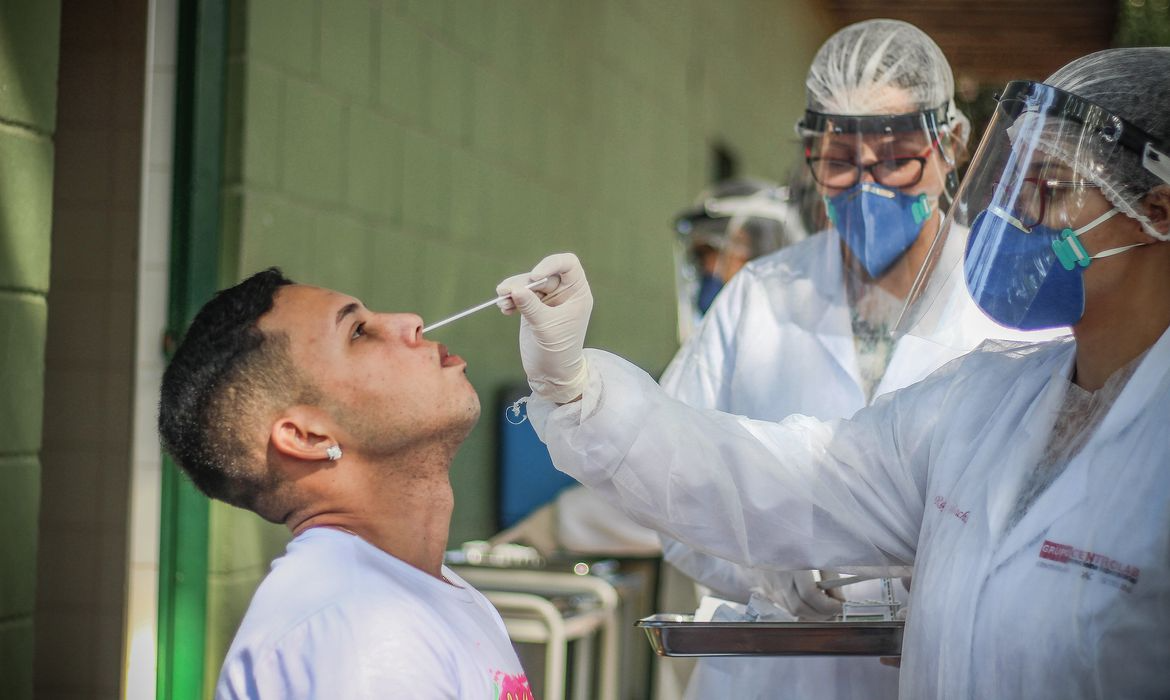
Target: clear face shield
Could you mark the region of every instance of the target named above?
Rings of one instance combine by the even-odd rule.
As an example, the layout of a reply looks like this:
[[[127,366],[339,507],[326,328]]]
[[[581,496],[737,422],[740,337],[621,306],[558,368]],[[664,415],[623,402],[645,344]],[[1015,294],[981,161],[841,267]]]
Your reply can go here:
[[[846,262],[866,280],[885,280],[889,291],[902,299],[913,281],[941,219],[940,209],[948,206],[955,189],[953,136],[948,130],[945,105],[939,109],[884,116],[844,116],[807,112],[797,129],[804,142],[806,162],[822,196],[828,218],[845,243]]]
[[[704,216],[684,216],[675,221],[674,255],[680,341],[689,336],[724,283],[716,274],[719,257],[726,239],[727,219],[714,219]]]
[[[1085,298],[1082,273],[1094,260],[1121,253],[1142,244],[1111,249],[1094,240],[1093,230],[1120,212],[1113,202],[1122,201],[1109,174],[1126,171],[1136,161],[1161,180],[1170,181],[1165,147],[1129,123],[1073,95],[1040,83],[1021,81],[1008,84],[947,219],[933,245],[896,330],[945,342],[961,318],[971,318],[971,308],[978,309],[987,325],[986,337],[1016,338],[1020,332],[1073,326],[1083,315]]]
[[[675,251],[676,285],[678,296],[680,341],[686,339],[710,306],[719,290],[750,260],[782,248],[805,237],[798,211],[788,202],[787,191],[782,187],[768,187],[749,194],[707,198],[696,208],[682,214],[675,222]]]

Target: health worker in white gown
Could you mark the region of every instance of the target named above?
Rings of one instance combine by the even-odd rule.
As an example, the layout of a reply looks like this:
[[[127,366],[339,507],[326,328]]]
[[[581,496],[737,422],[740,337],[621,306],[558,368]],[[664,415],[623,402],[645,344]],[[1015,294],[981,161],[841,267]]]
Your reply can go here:
[[[847,420],[823,421],[797,414],[773,424],[694,407],[670,398],[646,374],[612,354],[581,350],[593,298],[575,256],[556,255],[498,287],[521,313],[520,351],[534,394],[528,413],[558,467],[618,503],[636,519],[703,552],[757,569],[914,567],[915,576],[900,672],[900,697],[1165,698],[1170,660],[1170,460],[1170,274],[1170,48],[1106,50],[1071,62],[1043,83],[1009,83],[949,215],[928,255],[929,276],[912,290],[904,322],[926,337],[973,301],[993,321],[1016,330],[1072,326],[1073,338],[1036,344],[992,342],[950,363],[918,384],[885,396]],[[554,273],[560,277],[537,292],[527,293],[522,283]]]
[[[982,341],[986,324],[956,324],[957,346],[917,342],[916,337],[897,344],[891,333],[941,222],[942,211],[955,197],[955,165],[964,153],[970,123],[953,105],[953,74],[943,52],[924,32],[905,22],[878,18],[851,25],[831,36],[818,51],[808,71],[806,113],[798,125],[806,161],[833,225],[803,242],[749,263],[718,296],[697,333],[685,344],[663,375],[660,386],[671,396],[698,408],[713,409],[764,420],[778,420],[796,412],[824,420],[851,416],[876,397],[915,382]],[[898,670],[871,658],[804,657],[796,658],[700,658],[687,691],[687,697],[871,699],[897,697]],[[777,572],[745,569],[667,538],[663,542],[665,559],[719,596],[745,603],[755,593],[780,606],[791,620],[824,620],[841,611],[841,601],[817,589],[814,571]],[[838,592],[851,601],[882,600],[881,581],[873,580],[844,587]],[[899,600],[907,599],[900,578],[893,583]]]

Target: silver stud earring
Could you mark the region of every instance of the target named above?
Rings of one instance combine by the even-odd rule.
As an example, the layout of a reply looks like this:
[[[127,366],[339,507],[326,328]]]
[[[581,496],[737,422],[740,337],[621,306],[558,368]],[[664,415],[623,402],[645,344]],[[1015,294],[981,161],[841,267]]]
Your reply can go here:
[[[335,444],[330,446],[326,450],[326,455],[330,461],[335,461],[339,460],[342,456],[342,451],[339,445]]]

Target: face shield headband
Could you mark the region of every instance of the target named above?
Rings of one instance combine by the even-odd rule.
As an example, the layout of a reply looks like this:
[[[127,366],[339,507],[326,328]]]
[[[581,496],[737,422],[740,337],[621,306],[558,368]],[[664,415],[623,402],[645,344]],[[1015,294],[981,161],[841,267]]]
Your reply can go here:
[[[947,125],[947,104],[937,108],[892,115],[836,115],[807,110],[796,126],[797,135],[803,138],[829,133],[842,134],[894,134],[921,130],[925,127],[936,139],[939,132],[939,124]]]

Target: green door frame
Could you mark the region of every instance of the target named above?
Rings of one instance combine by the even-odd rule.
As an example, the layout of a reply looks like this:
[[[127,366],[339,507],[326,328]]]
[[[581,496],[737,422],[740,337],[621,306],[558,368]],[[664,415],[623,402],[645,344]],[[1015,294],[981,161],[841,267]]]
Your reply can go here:
[[[178,0],[174,157],[167,349],[172,350],[200,307],[214,294],[220,283],[220,190],[222,173],[227,35],[227,0]],[[205,694],[203,686],[207,596],[209,503],[167,457],[163,460],[159,563],[157,697],[161,700],[201,700]]]

